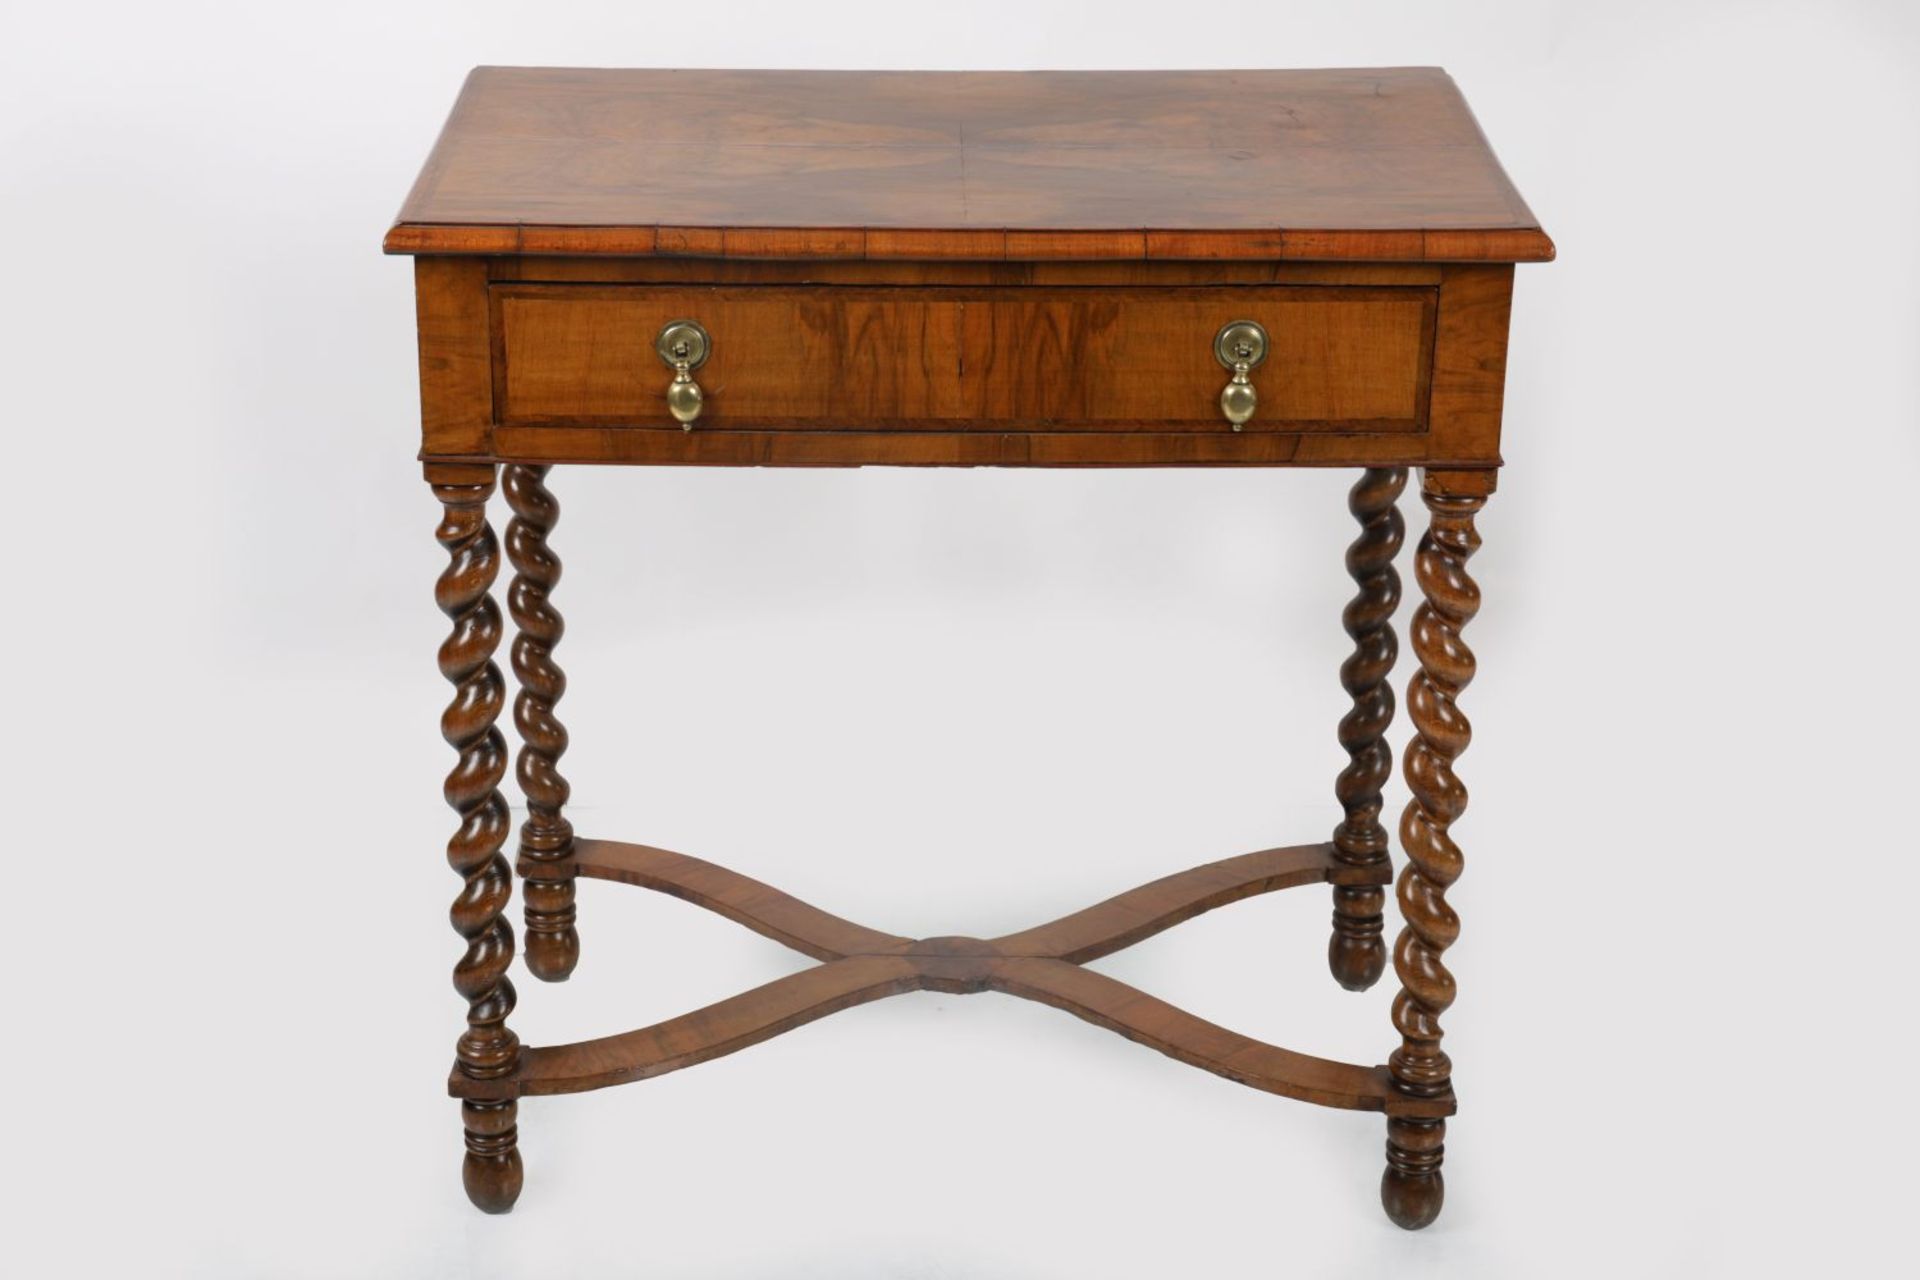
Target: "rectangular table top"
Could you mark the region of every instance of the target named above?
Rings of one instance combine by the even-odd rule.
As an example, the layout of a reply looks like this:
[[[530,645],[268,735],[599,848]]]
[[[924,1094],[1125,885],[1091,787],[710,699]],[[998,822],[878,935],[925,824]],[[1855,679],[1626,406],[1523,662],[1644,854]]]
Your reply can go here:
[[[1438,68],[1205,71],[944,72],[548,69],[483,67],[472,72],[384,247],[391,253],[576,254],[967,260],[1282,259],[1492,262],[1548,261],[1554,247],[1502,169],[1450,76]]]

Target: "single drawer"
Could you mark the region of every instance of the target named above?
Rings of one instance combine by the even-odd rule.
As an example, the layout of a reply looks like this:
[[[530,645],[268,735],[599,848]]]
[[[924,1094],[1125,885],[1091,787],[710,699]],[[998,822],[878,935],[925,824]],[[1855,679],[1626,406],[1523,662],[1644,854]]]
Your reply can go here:
[[[656,336],[672,320],[694,319],[710,334],[711,354],[695,374],[705,397],[697,430],[959,429],[1229,431],[1218,400],[1230,374],[1214,356],[1214,337],[1229,321],[1254,320],[1268,333],[1268,354],[1250,374],[1258,404],[1244,432],[1419,432],[1426,424],[1437,291],[1426,287],[874,287],[500,284],[492,287],[496,420],[510,426],[673,427],[665,396],[673,372],[655,351]]]

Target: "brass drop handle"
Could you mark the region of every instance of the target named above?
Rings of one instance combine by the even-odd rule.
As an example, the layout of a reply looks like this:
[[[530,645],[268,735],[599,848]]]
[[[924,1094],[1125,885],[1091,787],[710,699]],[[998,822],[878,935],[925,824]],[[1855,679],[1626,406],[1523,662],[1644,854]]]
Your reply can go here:
[[[1219,395],[1219,404],[1222,414],[1236,432],[1254,416],[1258,401],[1256,390],[1249,381],[1249,372],[1264,362],[1268,349],[1268,334],[1259,323],[1247,320],[1231,321],[1219,330],[1214,341],[1214,353],[1220,364],[1231,371],[1231,378]]]
[[[668,411],[689,432],[704,409],[705,395],[691,374],[706,362],[711,350],[711,340],[706,330],[696,321],[683,319],[667,322],[656,337],[655,348],[660,358],[675,371],[666,391]]]

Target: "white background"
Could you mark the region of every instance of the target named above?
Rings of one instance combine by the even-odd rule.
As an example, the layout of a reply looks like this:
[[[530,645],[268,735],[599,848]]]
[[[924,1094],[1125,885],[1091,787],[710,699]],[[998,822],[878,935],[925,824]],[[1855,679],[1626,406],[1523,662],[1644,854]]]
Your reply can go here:
[[[1920,444],[1920,10],[1905,4],[695,3],[8,4],[0,13],[0,389],[6,446],[8,855],[0,1233],[12,1275],[897,1277],[1473,1276],[1887,1273],[1912,1201],[1912,916],[1915,899],[1912,501]],[[436,509],[417,473],[410,269],[377,246],[468,67],[479,63],[954,68],[1446,65],[1562,254],[1518,273],[1503,486],[1485,514],[1473,745],[1450,1038],[1464,1107],[1449,1136],[1445,1216],[1417,1236],[1388,1226],[1375,1201],[1383,1124],[1238,1089],[1036,1005],[920,994],[852,1011],[722,1062],[633,1088],[523,1105],[526,1193],[510,1218],[484,1219],[459,1191],[457,1107],[440,1093],[459,1019],[440,777]],[[1332,829],[1347,477],[1336,473],[559,471],[570,755],[580,828],[702,853],[872,925],[912,934],[1012,930],[1186,865]],[[1351,996],[1324,974],[1325,895],[1303,889],[1209,915],[1099,966],[1237,1029],[1330,1057],[1383,1060],[1391,984]],[[581,971],[563,988],[523,979],[516,1029],[533,1043],[605,1034],[678,1013],[808,963],[683,903],[586,884]]]

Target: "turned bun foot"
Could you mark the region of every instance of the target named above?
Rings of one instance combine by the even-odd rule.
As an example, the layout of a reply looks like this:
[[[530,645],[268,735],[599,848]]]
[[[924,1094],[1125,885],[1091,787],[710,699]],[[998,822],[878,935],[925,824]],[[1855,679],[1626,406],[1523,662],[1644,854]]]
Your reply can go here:
[[[1331,973],[1340,986],[1349,991],[1365,991],[1372,987],[1384,973],[1386,962],[1386,949],[1382,936],[1358,937],[1336,931],[1329,940],[1328,960]]]
[[[576,929],[569,927],[557,932],[535,932],[530,928],[524,939],[524,955],[530,972],[545,982],[562,982],[568,979],[578,964],[580,953],[580,941]]]
[[[1409,1230],[1418,1230],[1431,1224],[1439,1216],[1444,1200],[1444,1180],[1439,1172],[1421,1175],[1405,1175],[1389,1167],[1383,1174],[1381,1185],[1381,1200],[1387,1215],[1397,1226]]]
[[[1441,1168],[1444,1152],[1445,1121],[1437,1119],[1390,1119],[1388,1123],[1387,1167],[1381,1182],[1381,1200],[1388,1217],[1399,1227],[1414,1231],[1430,1225],[1439,1215],[1444,1201],[1444,1184]]]
[[[522,1189],[524,1168],[518,1150],[512,1150],[500,1157],[482,1158],[469,1153],[463,1162],[463,1182],[468,1198],[475,1207],[487,1213],[502,1214],[511,1211]]]
[[[463,1164],[463,1183],[469,1199],[478,1208],[487,1213],[505,1213],[513,1208],[523,1186],[523,1166],[517,1147],[517,1103],[513,1101],[495,1102],[469,1102],[462,1105],[467,1150]]]

